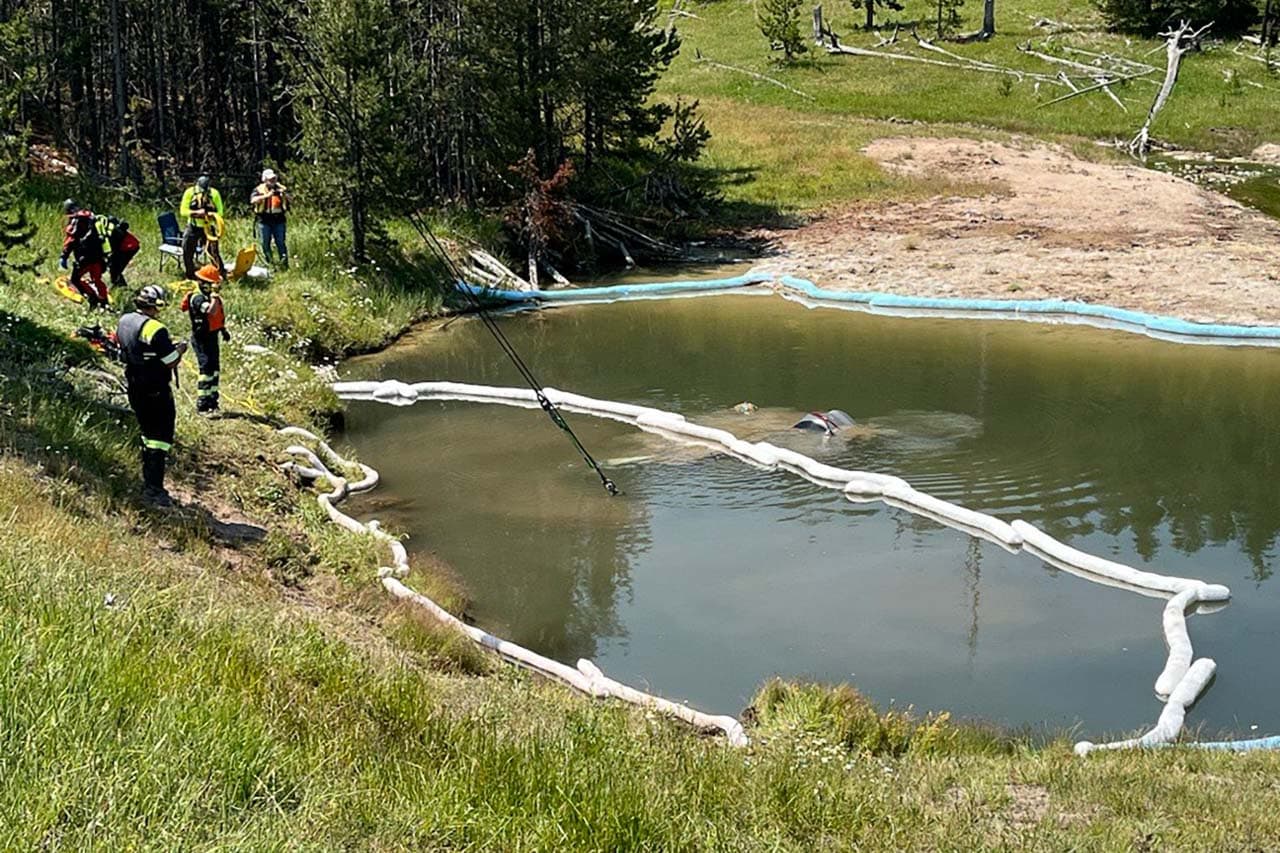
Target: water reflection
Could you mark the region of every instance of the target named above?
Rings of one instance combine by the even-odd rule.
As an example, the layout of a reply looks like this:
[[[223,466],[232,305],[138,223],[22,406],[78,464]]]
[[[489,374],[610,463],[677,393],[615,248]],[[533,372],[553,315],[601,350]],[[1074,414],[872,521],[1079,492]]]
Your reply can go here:
[[[580,486],[573,460],[565,454],[562,440],[540,412],[510,410],[497,419],[492,408],[477,405],[443,406],[424,403],[416,408],[354,407],[351,415],[362,453],[381,469],[384,487],[376,493],[378,515],[411,532],[410,548],[454,545],[442,556],[462,570],[467,587],[479,590],[477,618],[497,632],[517,629],[524,643],[566,659],[593,655],[599,637],[622,638],[626,632],[617,615],[617,604],[629,599],[632,557],[648,548],[647,506],[634,499],[602,500]],[[599,438],[600,423],[583,429],[584,437]],[[530,463],[531,459],[551,460],[550,472]],[[501,436],[493,429],[496,420],[503,424]]]
[[[851,503],[795,478],[768,474],[611,423],[576,416],[572,422],[598,457],[612,460],[624,497],[608,501],[542,413],[463,404],[427,404],[401,411],[371,404],[352,407],[349,439],[387,478],[384,492],[400,498],[389,518],[456,566],[475,596],[481,623],[556,657],[597,656],[619,675],[652,681],[660,691],[728,709],[772,672],[853,680],[876,696],[1021,722],[1088,720],[1094,726],[1133,727],[1159,712],[1149,687],[1163,660],[1158,604],[1065,577],[901,511]],[[1223,675],[1202,708],[1215,725],[1231,727],[1242,707],[1280,713],[1280,689],[1232,678],[1232,671],[1280,676],[1264,641],[1280,611],[1269,584],[1280,526],[1280,430],[1280,351],[1167,345],[1130,335],[1017,323],[895,320],[834,311],[810,311],[774,298],[732,297],[564,309],[504,319],[505,332],[550,384],[583,394],[657,405],[753,439],[766,438],[834,464],[897,473],[922,490],[1009,519],[1021,517],[1086,550],[1126,562],[1230,584],[1238,595],[1230,614],[1197,619],[1196,640],[1223,665]],[[349,368],[352,375],[520,384],[477,323],[464,320]],[[830,408],[850,411],[860,428],[836,440],[786,430],[799,412]],[[748,417],[732,410],[743,399],[761,407]]]

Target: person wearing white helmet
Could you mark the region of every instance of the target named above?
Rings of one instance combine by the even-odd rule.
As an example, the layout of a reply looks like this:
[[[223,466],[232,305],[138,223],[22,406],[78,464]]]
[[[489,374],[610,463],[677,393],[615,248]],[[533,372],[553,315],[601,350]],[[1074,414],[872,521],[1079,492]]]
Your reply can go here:
[[[165,304],[165,291],[157,285],[147,285],[134,298],[135,310],[121,317],[116,333],[125,369],[128,399],[137,419],[142,437],[143,501],[151,506],[168,507],[174,504],[164,486],[166,459],[174,443],[176,410],[170,382],[187,347],[185,342],[173,342],[166,327],[158,318],[159,308]]]
[[[268,263],[272,263],[272,242],[279,254],[281,268],[288,269],[288,252],[286,242],[286,216],[291,199],[287,189],[272,168],[263,169],[260,183],[252,192],[250,201],[258,221],[262,250],[262,257]]]

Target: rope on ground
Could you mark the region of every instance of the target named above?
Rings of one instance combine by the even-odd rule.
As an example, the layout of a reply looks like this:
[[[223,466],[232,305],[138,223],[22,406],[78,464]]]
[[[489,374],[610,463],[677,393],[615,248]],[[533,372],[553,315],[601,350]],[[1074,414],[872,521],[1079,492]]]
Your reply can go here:
[[[1161,621],[1170,653],[1154,688],[1166,705],[1155,727],[1139,738],[1104,744],[1081,741],[1074,748],[1081,757],[1094,750],[1155,746],[1174,742],[1182,730],[1186,712],[1206,687],[1217,666],[1210,658],[1195,660],[1185,621],[1186,610],[1201,603],[1222,606],[1230,599],[1230,590],[1225,586],[1144,571],[1075,550],[1021,519],[1010,522],[921,493],[900,478],[876,472],[849,470],[827,465],[802,454],[764,442],[746,442],[729,432],[692,423],[679,414],[633,404],[595,399],[546,387],[542,392],[564,410],[618,421],[683,442],[705,446],[731,455],[762,470],[787,470],[823,487],[841,491],[852,501],[880,500],[998,545],[1012,552],[1025,551],[1086,580],[1155,597],[1168,598]],[[490,403],[537,409],[538,397],[529,390],[440,381],[411,384],[392,380],[377,382],[338,382],[332,386],[340,399],[373,401],[405,407],[421,400],[449,400]],[[577,672],[589,675],[591,685],[601,685],[590,662],[580,661]],[[630,691],[612,681],[610,694],[633,702]],[[666,702],[643,693],[638,704]],[[696,714],[682,705],[660,709],[680,717],[675,708]]]

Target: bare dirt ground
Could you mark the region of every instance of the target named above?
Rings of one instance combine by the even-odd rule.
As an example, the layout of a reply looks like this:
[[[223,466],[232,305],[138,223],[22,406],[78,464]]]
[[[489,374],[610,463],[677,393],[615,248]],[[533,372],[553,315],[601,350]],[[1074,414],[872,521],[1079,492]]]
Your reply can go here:
[[[827,288],[877,291],[914,295],[1027,299],[1063,298],[1175,316],[1198,322],[1280,325],[1280,223],[1179,178],[1130,165],[1094,163],[1077,158],[1063,148],[1029,142],[1025,146],[960,139],[889,138],[875,141],[863,151],[888,169],[906,174],[941,173],[955,181],[990,185],[992,191],[980,197],[937,197],[922,201],[849,206],[799,229],[764,233],[782,249],[761,268],[804,276]]]

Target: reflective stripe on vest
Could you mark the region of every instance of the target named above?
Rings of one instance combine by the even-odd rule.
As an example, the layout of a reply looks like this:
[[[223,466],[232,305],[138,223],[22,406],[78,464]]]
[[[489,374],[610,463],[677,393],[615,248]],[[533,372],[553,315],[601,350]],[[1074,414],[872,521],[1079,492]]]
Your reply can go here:
[[[145,344],[150,344],[156,333],[165,328],[163,324],[158,320],[154,318],[148,318],[141,328],[139,335],[140,340]],[[144,357],[154,355],[154,353],[144,353]]]

